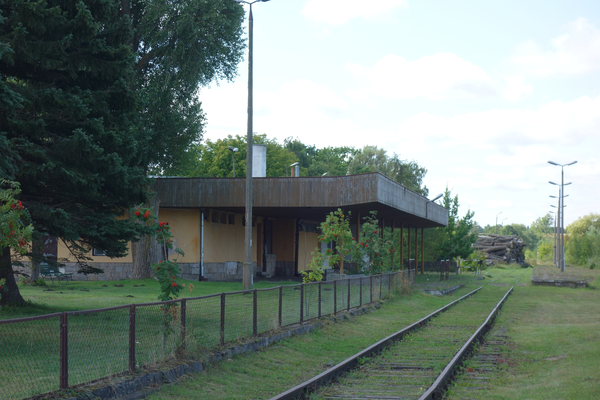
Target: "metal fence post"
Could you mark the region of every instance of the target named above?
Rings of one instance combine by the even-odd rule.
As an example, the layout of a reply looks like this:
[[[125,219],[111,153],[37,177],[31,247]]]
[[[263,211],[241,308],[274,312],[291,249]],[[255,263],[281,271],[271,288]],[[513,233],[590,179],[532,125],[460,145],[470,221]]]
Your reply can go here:
[[[318,316],[320,319],[322,310],[321,306],[322,298],[322,292],[321,294],[322,288],[322,283],[320,280],[318,283]]]
[[[282,324],[282,292],[283,288],[281,285],[279,288],[279,313],[278,318],[279,328],[281,328]]]
[[[182,299],[181,302],[181,314],[180,318],[181,324],[181,349],[185,349],[186,343],[186,330],[187,332],[186,323],[187,301],[186,299]]]
[[[129,368],[130,372],[134,372],[136,367],[135,345],[136,329],[136,304],[131,304],[129,312]]]
[[[350,278],[348,278],[347,281],[348,281],[347,290],[347,309],[349,312],[350,308],[350,306],[351,294],[350,296],[351,291]]]
[[[221,321],[220,332],[220,339],[221,345],[224,345],[225,341],[225,293],[221,293],[221,313],[220,317]]]
[[[373,275],[371,275],[370,278],[370,301],[368,302],[372,303],[373,301]]]
[[[335,280],[333,281],[334,285],[334,316],[337,312],[337,280]]]
[[[382,297],[382,277],[380,274],[379,279],[379,298],[381,301]]]
[[[258,290],[254,289],[253,294],[253,336],[257,336],[257,291]]]
[[[443,279],[444,264],[444,260],[441,260],[440,263],[440,281],[444,280]]]
[[[61,316],[60,329],[60,389],[68,389],[68,320],[67,313],[63,312]]]
[[[303,316],[304,300],[304,284],[301,284],[300,293],[300,323],[303,323],[303,319],[304,315]]]
[[[363,303],[362,304],[363,298],[362,292],[363,286],[363,277],[360,277],[359,286],[359,295],[360,299],[359,303],[359,307],[361,307]]]

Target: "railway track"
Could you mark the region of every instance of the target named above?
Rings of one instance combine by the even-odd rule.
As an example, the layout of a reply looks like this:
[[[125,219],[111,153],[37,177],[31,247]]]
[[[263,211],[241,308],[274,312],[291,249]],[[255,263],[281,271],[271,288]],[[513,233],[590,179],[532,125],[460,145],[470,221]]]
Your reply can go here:
[[[412,399],[434,399],[441,398],[445,386],[455,373],[457,368],[472,348],[489,329],[501,305],[512,290],[490,286],[486,286],[470,293],[429,315],[421,320],[373,345],[321,374],[271,399],[276,400],[306,398],[310,392],[310,399],[351,400],[381,399],[389,400]]]

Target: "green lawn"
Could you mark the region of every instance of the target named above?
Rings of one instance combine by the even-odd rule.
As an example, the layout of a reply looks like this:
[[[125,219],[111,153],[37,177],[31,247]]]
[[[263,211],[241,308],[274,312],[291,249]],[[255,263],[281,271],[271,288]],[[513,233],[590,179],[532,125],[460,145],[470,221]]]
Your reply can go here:
[[[19,289],[23,297],[32,303],[25,307],[0,307],[0,319],[8,319],[26,317],[60,312],[103,308],[123,305],[156,302],[159,294],[159,283],[153,279],[146,279],[142,280],[96,281],[47,282],[48,287],[38,286],[20,285]],[[184,292],[185,297],[195,297],[218,293],[238,291],[242,290],[242,283],[232,282],[203,282],[179,280],[180,283],[191,284],[195,287],[191,295],[187,288]],[[287,281],[276,282],[272,281],[259,281],[253,286],[258,289],[286,285],[293,285],[299,282]]]
[[[307,335],[286,340],[263,350],[235,357],[212,366],[207,372],[182,379],[182,383],[164,388],[152,399],[205,399],[266,398],[289,388],[357,352],[363,348],[411,323],[481,284],[497,286],[517,285],[500,314],[496,324],[506,327],[510,345],[505,347],[503,357],[510,361],[493,376],[491,388],[482,398],[499,399],[595,399],[600,397],[597,372],[600,358],[600,291],[593,289],[576,289],[555,287],[529,286],[532,268],[508,267],[484,270],[485,280],[474,281],[472,274],[450,275],[451,281],[439,283],[439,274],[417,275],[417,286],[431,288],[434,284],[451,286],[464,282],[467,286],[449,296],[437,297],[414,291],[411,296],[395,297],[380,309],[369,314],[325,326]],[[48,292],[42,287],[22,287],[24,296],[34,302],[32,307],[0,309],[0,320],[67,310],[77,310],[156,301],[158,285],[154,280],[135,281],[55,283]],[[56,341],[50,338],[56,332],[56,323],[48,321],[46,331],[33,335],[25,324],[21,333],[14,332],[10,335],[28,341],[28,352],[37,347],[42,354],[55,355],[58,350]],[[43,364],[24,362],[21,368],[38,386],[55,388],[57,365],[54,361]],[[241,283],[219,283],[196,282],[193,296],[241,290]],[[11,359],[28,359],[19,349],[19,343],[9,343],[7,334],[2,333],[0,348],[11,349]],[[116,321],[126,322],[127,316],[116,311],[107,316],[103,326],[111,326]],[[568,267],[570,273],[584,274],[594,279],[590,283],[596,287],[600,271],[578,270]],[[102,360],[113,355],[100,349],[101,358],[89,368],[112,368]],[[95,334],[117,339],[121,334],[108,329]],[[160,332],[149,332],[138,339],[151,341],[160,336]],[[272,282],[258,282],[256,288],[280,285]],[[46,369],[53,374],[47,382],[40,379]],[[88,350],[86,346],[72,349],[83,354]],[[86,380],[84,375],[72,377],[76,382]],[[157,355],[142,353],[138,356],[149,359]],[[161,349],[162,343],[158,343],[144,347]],[[238,311],[247,318],[249,313]],[[80,323],[73,317],[72,324]],[[460,393],[451,398],[461,398]]]
[[[152,303],[135,307],[135,365],[149,367],[174,357],[180,344],[183,332],[180,325],[181,308],[179,303],[167,306],[154,302],[158,285],[154,280],[137,281],[56,283],[47,287],[35,287],[23,286],[23,296],[34,299],[28,307],[7,307],[3,309],[3,319],[46,314],[59,311],[69,311],[68,322],[69,386],[84,383],[128,370],[130,315],[130,303]],[[16,323],[0,324],[1,349],[0,358],[0,382],[7,382],[2,391],[11,398],[20,398],[58,389],[58,374],[60,317],[56,315],[49,318]],[[185,356],[194,359],[219,346],[221,323],[221,296],[218,295],[187,301],[185,341]],[[253,293],[228,294],[225,299],[224,340],[230,342],[251,336],[253,329]],[[334,287],[334,282],[322,282],[322,316],[333,312],[335,292],[338,310],[348,307],[348,289],[351,289],[351,306],[358,306],[360,302],[357,281],[344,281]],[[281,286],[282,309],[281,314],[283,325],[299,322],[301,290],[295,282],[256,282],[255,289],[263,289]],[[257,307],[257,333],[278,328],[280,289],[256,291]],[[196,282],[193,292],[186,295],[194,297],[241,290],[241,284]],[[318,285],[306,285],[304,289],[304,303],[303,312],[305,320],[318,315]],[[387,294],[387,281],[378,276],[372,279],[374,300]],[[370,294],[369,279],[363,279],[362,304],[369,302]],[[76,313],[81,310],[102,309],[116,306],[123,307],[91,313]],[[32,376],[36,377],[36,385],[28,384]]]
[[[504,357],[509,360],[507,367],[494,376],[489,393],[486,393],[486,399],[600,399],[600,291],[593,289],[580,289],[539,286],[516,287],[514,292],[507,301],[497,321],[497,326],[506,326],[510,344],[506,349]],[[590,278],[595,278],[591,283],[596,287],[600,271],[568,267],[566,274],[584,275]]]
[[[163,388],[150,399],[264,399],[288,389],[337,363],[391,333],[396,331],[480,284],[498,286],[516,285],[514,291],[505,304],[497,321],[498,325],[507,328],[510,344],[502,350],[509,361],[505,368],[494,375],[490,390],[482,393],[480,399],[600,399],[600,388],[598,376],[600,353],[600,292],[596,290],[530,286],[531,268],[509,267],[491,268],[484,272],[485,279],[469,285],[453,295],[440,298],[415,292],[411,297],[395,298],[373,313],[324,327],[310,334],[286,340],[261,351],[234,357],[212,366],[207,372],[183,378],[179,384]],[[459,395],[451,398],[464,398]]]

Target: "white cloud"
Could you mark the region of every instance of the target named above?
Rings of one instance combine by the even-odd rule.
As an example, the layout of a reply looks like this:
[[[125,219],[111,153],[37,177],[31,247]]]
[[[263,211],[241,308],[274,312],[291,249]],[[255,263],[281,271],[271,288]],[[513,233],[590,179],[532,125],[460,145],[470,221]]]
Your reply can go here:
[[[504,80],[506,81],[507,87],[503,92],[503,96],[506,100],[513,101],[518,101],[525,95],[533,93],[533,87],[525,82],[525,78],[526,77],[522,76],[505,77]]]
[[[439,53],[434,55],[423,57],[415,61],[409,61],[399,56],[393,55],[388,55],[376,62],[373,67],[366,67],[356,64],[349,64],[346,68],[351,75],[360,82],[359,88],[350,90],[348,94],[356,100],[366,100],[370,97],[376,97],[390,99],[405,99],[424,98],[432,100],[440,100],[462,98],[484,98],[498,95],[490,76],[480,68],[452,53]]]
[[[323,22],[335,26],[340,25],[354,18],[362,17],[370,20],[377,19],[388,18],[389,12],[395,8],[405,8],[409,5],[406,0],[379,0],[366,3],[364,0],[309,0],[306,4],[303,10],[304,16],[319,22]]]
[[[490,199],[485,205],[485,207],[492,208],[497,208],[508,207],[512,206],[512,202],[510,200],[502,199]],[[502,220],[502,218],[499,219]]]
[[[545,50],[538,44],[532,41],[528,41],[518,45],[514,55],[509,58],[509,62],[528,75],[543,77],[558,75],[574,75],[594,71],[600,68],[600,31],[585,19],[581,17],[565,26],[565,33],[551,40],[549,48]]]

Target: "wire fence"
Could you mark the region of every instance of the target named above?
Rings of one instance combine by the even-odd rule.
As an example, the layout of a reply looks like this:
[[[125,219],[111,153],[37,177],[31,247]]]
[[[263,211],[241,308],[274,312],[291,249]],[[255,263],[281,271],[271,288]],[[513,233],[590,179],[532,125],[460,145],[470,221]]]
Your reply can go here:
[[[127,305],[95,310],[74,311],[10,320],[0,320],[0,399],[21,399],[75,386],[153,365],[171,357],[197,353],[242,338],[246,338],[291,325],[369,304],[384,298],[405,285],[410,285],[414,276],[414,270],[370,276],[218,294],[163,302]]]

